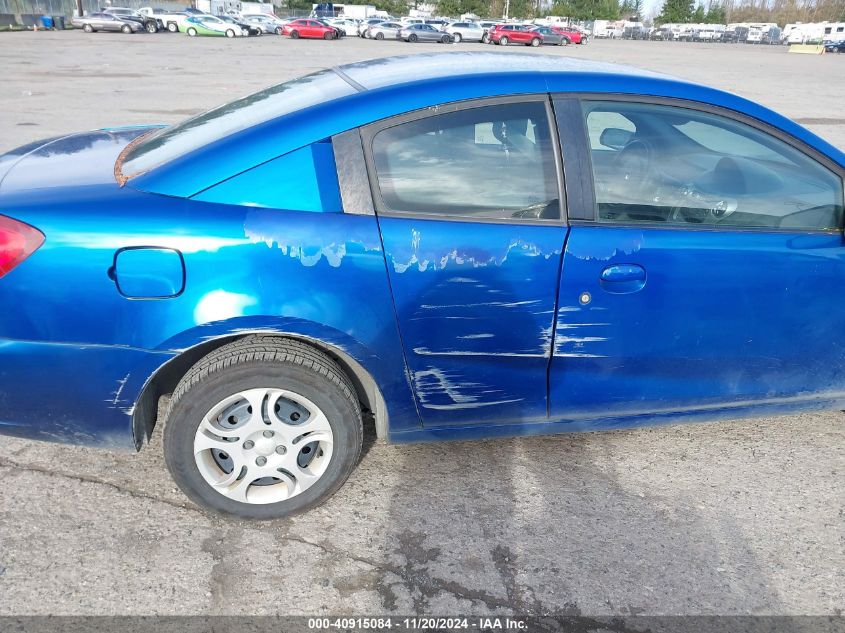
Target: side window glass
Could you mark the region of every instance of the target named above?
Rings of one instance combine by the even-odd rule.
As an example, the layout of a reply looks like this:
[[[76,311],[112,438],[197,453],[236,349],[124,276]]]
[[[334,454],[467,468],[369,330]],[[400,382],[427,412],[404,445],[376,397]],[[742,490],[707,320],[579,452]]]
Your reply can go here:
[[[378,186],[384,206],[394,212],[502,219],[521,218],[556,220],[560,215],[554,151],[544,102],[533,101],[468,108],[402,123],[377,132],[373,139],[372,148]]]
[[[288,210],[337,213],[342,211],[342,207],[336,167],[331,140],[327,139],[296,150],[237,175],[196,195],[193,199],[218,203]]]
[[[770,134],[724,116],[673,106],[623,102],[585,102],[584,107],[591,154],[599,221],[624,223],[637,222],[706,226],[811,230],[830,230],[839,228],[843,210],[843,182],[837,175],[799,150]]]

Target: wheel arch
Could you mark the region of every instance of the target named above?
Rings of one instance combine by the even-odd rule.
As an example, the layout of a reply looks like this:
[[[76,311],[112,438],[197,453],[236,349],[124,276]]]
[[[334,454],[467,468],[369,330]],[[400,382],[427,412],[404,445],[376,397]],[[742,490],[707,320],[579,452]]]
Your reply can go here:
[[[135,447],[138,451],[150,437],[158,421],[158,404],[160,397],[173,392],[181,379],[198,361],[222,346],[255,334],[270,335],[280,340],[291,339],[301,341],[321,351],[337,362],[352,383],[363,409],[371,413],[374,420],[375,430],[378,438],[387,438],[389,425],[388,409],[381,389],[372,375],[358,360],[338,346],[307,335],[262,329],[251,331],[239,331],[235,333],[223,334],[186,348],[162,365],[145,381],[132,412],[132,430]]]

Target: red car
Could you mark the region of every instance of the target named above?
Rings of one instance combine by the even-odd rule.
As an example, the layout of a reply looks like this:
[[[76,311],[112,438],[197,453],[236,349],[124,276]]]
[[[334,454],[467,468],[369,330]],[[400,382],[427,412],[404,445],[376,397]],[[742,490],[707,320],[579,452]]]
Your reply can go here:
[[[489,30],[488,34],[490,42],[502,45],[507,45],[511,43],[519,43],[531,46],[538,46],[543,43],[543,38],[542,34],[532,31],[521,25],[507,24],[497,24]]]
[[[565,36],[574,44],[586,44],[587,38],[580,30],[569,27],[561,27],[550,27],[556,32]]]
[[[289,35],[292,39],[305,38],[311,38],[331,40],[337,38],[337,31],[332,27],[313,19],[299,19],[291,22],[283,27],[283,35]]]

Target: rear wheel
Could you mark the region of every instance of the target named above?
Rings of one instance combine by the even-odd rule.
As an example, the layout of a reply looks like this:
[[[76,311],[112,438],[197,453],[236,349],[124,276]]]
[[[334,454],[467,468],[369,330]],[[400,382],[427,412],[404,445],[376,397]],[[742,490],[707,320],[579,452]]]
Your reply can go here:
[[[377,34],[376,32],[375,39],[378,40],[383,40],[384,38],[384,34],[380,32],[378,32]]]
[[[326,32],[323,37],[325,40],[329,40],[333,39],[333,33],[329,32]]]
[[[508,44],[508,38],[505,36],[504,36],[500,38],[499,43],[499,44],[503,46],[507,46]]]
[[[191,37],[195,37],[197,34],[197,32],[195,28],[192,27],[187,29],[187,35]]]
[[[449,35],[445,35],[441,37],[440,42],[446,44],[451,42],[452,40],[450,36]]]
[[[150,22],[146,24],[146,29],[148,33],[157,33],[158,31],[158,27],[154,22]]]
[[[229,29],[227,30],[226,30],[225,34],[227,38],[233,38],[235,37],[235,33],[234,30]]]
[[[482,37],[481,42],[487,44],[491,41],[488,34],[486,32]]]
[[[90,33],[94,32],[94,29],[90,24],[86,23],[85,25],[84,23],[83,29],[86,33]]]
[[[126,34],[128,34],[132,33],[132,30],[130,26],[129,25],[125,25],[121,27],[121,31]]]
[[[254,335],[218,349],[195,365],[180,382],[171,398],[164,434],[165,461],[177,485],[195,502],[210,509],[249,518],[268,519],[292,515],[322,503],[344,483],[360,457],[363,436],[360,408],[352,384],[337,364],[326,355],[299,341]]]
[[[276,34],[281,36],[283,33],[283,28],[281,27],[277,27],[276,26],[275,31]]]
[[[531,47],[535,47],[539,46],[541,42],[539,38],[532,38],[532,39],[529,44]]]
[[[299,39],[300,35],[298,31],[297,30],[293,30],[292,32],[291,30],[290,37],[293,39]]]
[[[176,23],[170,22],[167,26],[167,30],[172,33],[178,32],[178,26]]]
[[[457,32],[453,34],[453,38],[455,43],[459,43],[462,41],[462,37],[461,33]]]

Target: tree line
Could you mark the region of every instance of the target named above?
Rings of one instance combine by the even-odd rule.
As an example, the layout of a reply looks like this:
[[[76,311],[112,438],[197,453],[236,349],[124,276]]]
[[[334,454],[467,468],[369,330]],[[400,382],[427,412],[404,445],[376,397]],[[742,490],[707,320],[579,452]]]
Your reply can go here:
[[[551,15],[562,16],[581,21],[589,21],[599,19],[641,21],[653,17],[656,23],[702,23],[723,24],[735,22],[774,22],[781,26],[796,22],[845,21],[845,0],[665,0],[657,16],[643,16],[642,0],[554,0],[551,10],[540,0],[454,0],[436,0],[436,13],[445,16],[457,16],[470,13],[483,17],[501,17],[508,1],[508,17],[525,19]],[[415,5],[404,0],[354,0],[372,4],[394,16],[404,15]],[[312,0],[287,0],[287,7],[291,9],[311,10]]]

